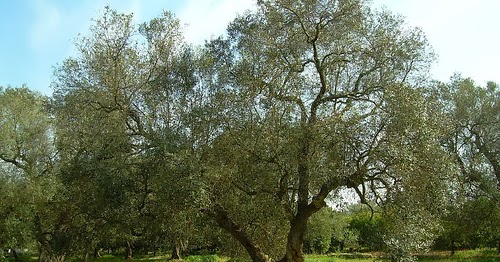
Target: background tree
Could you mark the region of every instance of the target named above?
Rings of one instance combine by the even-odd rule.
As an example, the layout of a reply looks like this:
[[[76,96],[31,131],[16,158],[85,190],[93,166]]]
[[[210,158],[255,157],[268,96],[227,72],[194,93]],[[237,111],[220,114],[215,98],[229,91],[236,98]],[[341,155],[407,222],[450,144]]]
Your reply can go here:
[[[451,79],[450,84],[444,84],[440,85],[443,108],[448,113],[451,124],[451,131],[446,146],[454,154],[462,175],[466,182],[472,187],[480,190],[479,192],[492,194],[491,197],[498,199],[498,188],[500,184],[499,162],[500,156],[500,151],[497,145],[500,140],[500,129],[499,131],[500,116],[499,112],[500,108],[500,93],[498,85],[490,81],[485,88],[476,85],[472,80],[461,78],[458,74]],[[473,189],[471,193],[478,190]]]
[[[449,249],[453,255],[456,250],[463,249],[471,249],[485,247],[498,247],[499,229],[499,217],[500,213],[497,203],[485,197],[480,197],[476,199],[472,199],[451,205],[442,222],[444,230],[439,236],[434,247],[437,249]]]
[[[325,208],[320,211],[314,214],[308,222],[308,229],[304,243],[304,248],[307,253],[312,253],[323,254],[329,251],[331,243],[334,233],[334,229],[342,231],[341,235],[344,236],[348,225],[348,221],[345,221],[344,226],[339,226],[344,221],[339,221],[342,217],[336,215],[332,209],[328,208]],[[343,237],[338,239],[342,241],[345,239]]]
[[[329,207],[325,207],[313,215],[308,222],[308,229],[304,245],[305,251],[309,253],[323,254],[329,252],[341,252],[345,250],[353,251],[359,249],[361,244],[360,231],[351,225],[354,220],[355,214],[347,210],[339,211],[335,211]]]
[[[443,123],[448,127],[448,135],[443,141],[444,146],[453,156],[458,168],[458,174],[450,183],[453,193],[449,203],[449,211],[444,219],[445,231],[442,239],[449,241],[447,245],[453,252],[457,246],[474,246],[473,242],[492,246],[496,244],[500,251],[500,242],[497,230],[485,232],[494,225],[500,209],[499,200],[499,167],[500,151],[498,145],[500,138],[500,113],[500,92],[497,84],[492,82],[487,83],[486,87],[479,86],[469,79],[456,75],[451,78],[449,83],[439,83],[431,91],[430,97],[436,100],[436,109],[443,111]]]
[[[29,196],[25,190],[25,185],[23,180],[15,175],[16,170],[5,163],[1,164],[0,179],[0,259],[3,259],[4,251],[10,249],[16,261],[20,261],[16,250],[27,248],[36,247],[32,232],[33,224],[33,215],[31,206],[25,203],[29,203]]]
[[[40,252],[40,261],[59,258],[56,251],[57,233],[52,229],[60,224],[57,218],[61,213],[52,206],[57,200],[56,196],[60,185],[56,175],[54,167],[56,154],[53,142],[54,136],[47,98],[30,90],[25,86],[18,88],[12,88],[0,89],[0,173],[6,184],[1,185],[5,188],[6,198],[1,199],[4,212],[2,223],[6,228],[3,241],[8,241],[8,248],[17,248],[26,247],[28,239],[36,239]]]
[[[381,210],[377,210],[373,213],[370,209],[360,205],[354,205],[348,209],[350,217],[349,229],[359,233],[358,242],[360,247],[366,250],[375,251],[384,249],[384,243],[383,239],[384,231],[384,219],[382,216]]]
[[[105,240],[111,237],[126,247],[126,257],[131,258],[133,245],[140,246],[156,233],[170,238],[173,245],[182,240],[178,233],[182,218],[174,214],[185,212],[190,205],[188,200],[192,195],[191,181],[195,167],[190,160],[191,147],[188,130],[184,125],[184,110],[189,107],[190,91],[193,86],[192,50],[183,43],[178,20],[168,13],[137,26],[132,23],[132,15],[120,14],[106,7],[102,17],[96,20],[89,36],[80,38],[77,44],[79,56],[66,59],[56,72],[54,103],[57,120],[57,135],[61,156],[63,181],[72,192],[73,201],[78,205],[80,221],[87,221],[82,232],[82,247],[86,254]]]

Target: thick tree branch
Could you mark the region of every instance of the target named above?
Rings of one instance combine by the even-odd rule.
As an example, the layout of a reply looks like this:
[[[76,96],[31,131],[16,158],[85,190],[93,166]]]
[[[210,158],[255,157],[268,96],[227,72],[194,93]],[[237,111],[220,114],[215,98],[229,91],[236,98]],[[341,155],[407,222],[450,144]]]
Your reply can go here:
[[[246,249],[253,261],[258,262],[266,262],[270,261],[269,257],[266,255],[264,253],[261,249],[234,220],[230,217],[228,212],[219,204],[214,204],[212,208],[203,210],[201,211],[203,212],[213,218],[214,218],[218,225],[229,233]]]
[[[28,167],[27,166],[16,159],[17,157],[10,158],[8,157],[4,154],[0,154],[0,159],[8,163],[10,163],[12,164],[18,168],[24,170]]]
[[[497,187],[500,187],[500,164],[497,157],[485,144],[486,143],[482,143],[480,139],[481,137],[477,131],[471,130],[472,134],[475,136],[474,143],[479,151],[481,153],[482,153],[492,166],[495,176],[497,180]]]

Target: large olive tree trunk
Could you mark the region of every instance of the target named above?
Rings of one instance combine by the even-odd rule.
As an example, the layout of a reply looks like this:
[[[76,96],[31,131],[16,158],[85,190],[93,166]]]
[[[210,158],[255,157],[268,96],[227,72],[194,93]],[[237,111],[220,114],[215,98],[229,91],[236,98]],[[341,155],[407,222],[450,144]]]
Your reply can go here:
[[[290,230],[288,234],[286,250],[286,255],[279,261],[283,262],[287,262],[291,261],[302,262],[304,261],[303,245],[305,234],[307,227],[307,220],[301,221],[302,219],[295,218],[292,224]]]
[[[305,260],[303,250],[303,245],[305,237],[307,230],[307,222],[310,217],[326,205],[325,200],[316,196],[310,203],[306,205],[299,209],[297,213],[291,222],[287,240],[286,251],[285,255],[279,262],[302,262]]]

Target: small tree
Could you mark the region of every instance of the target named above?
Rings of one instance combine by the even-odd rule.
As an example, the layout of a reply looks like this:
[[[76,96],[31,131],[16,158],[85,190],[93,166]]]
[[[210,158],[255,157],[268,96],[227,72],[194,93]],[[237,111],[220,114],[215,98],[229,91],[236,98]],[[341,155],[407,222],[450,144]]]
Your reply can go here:
[[[363,207],[364,206],[357,205],[349,209],[351,218],[350,220],[349,227],[352,230],[359,232],[358,242],[361,248],[365,248],[372,251],[382,250],[384,246],[383,238],[384,230],[384,220],[381,213],[382,211],[377,209],[375,213],[373,211]]]
[[[325,208],[315,214],[314,214],[308,222],[308,229],[305,240],[304,244],[304,248],[308,253],[312,253],[323,254],[329,251],[333,234],[334,232],[334,228],[342,222],[334,218],[338,218],[332,209],[328,208]]]

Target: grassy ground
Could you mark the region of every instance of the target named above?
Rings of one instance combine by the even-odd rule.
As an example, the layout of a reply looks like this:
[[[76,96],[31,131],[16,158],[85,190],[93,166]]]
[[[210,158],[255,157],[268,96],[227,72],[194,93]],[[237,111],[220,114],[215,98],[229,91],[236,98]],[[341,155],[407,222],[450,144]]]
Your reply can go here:
[[[371,262],[377,260],[377,256],[372,256],[368,254],[365,255],[361,254],[336,254],[332,255],[307,255],[306,260],[306,262],[360,262]]]
[[[440,252],[436,251],[428,253],[429,254],[420,255],[418,261],[423,262],[500,262],[500,255],[495,250],[489,249],[482,250],[476,250],[458,251],[452,257],[448,251]],[[355,254],[346,253],[344,254],[318,255],[306,255],[306,262],[383,262],[388,260],[381,258],[380,254],[361,253]],[[184,258],[184,262],[231,262],[230,258],[213,255],[204,255],[202,256],[196,255],[194,256],[188,256]],[[156,261],[165,261],[169,259],[169,256],[156,256],[154,257],[146,256],[128,261],[133,262]],[[122,256],[105,255],[97,260],[91,259],[88,261],[101,262],[113,262],[124,261]],[[30,262],[37,261],[37,257],[23,257],[21,261]],[[13,259],[9,259],[9,261],[13,261]],[[236,260],[240,262],[243,260]]]
[[[458,251],[452,256],[449,251],[435,251],[420,255],[418,257],[418,262],[463,262],[500,262],[500,255],[495,250],[489,249],[482,250],[474,250]],[[383,259],[379,254],[335,254],[331,255],[308,255],[305,262],[377,262],[389,261],[387,259]]]
[[[452,262],[465,262],[469,261],[476,262],[500,262],[500,254],[498,254],[496,250],[492,249],[482,249],[478,250],[468,250],[460,251],[456,252],[452,257],[449,252],[431,252],[428,254],[420,256],[419,261],[429,261]]]

